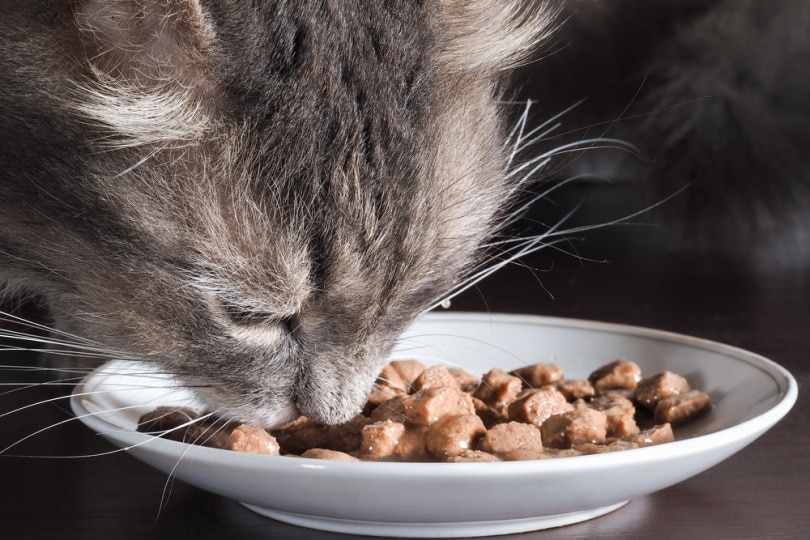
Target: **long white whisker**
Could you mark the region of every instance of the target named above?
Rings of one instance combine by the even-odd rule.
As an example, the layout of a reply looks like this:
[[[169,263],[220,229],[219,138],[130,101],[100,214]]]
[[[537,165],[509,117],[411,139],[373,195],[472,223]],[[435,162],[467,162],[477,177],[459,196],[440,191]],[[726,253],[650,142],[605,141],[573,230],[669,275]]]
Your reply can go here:
[[[668,196],[648,206],[637,211],[607,222],[596,224],[579,226],[561,231],[557,231],[552,233],[544,233],[540,236],[544,238],[554,236],[584,232],[604,227],[620,224],[627,224],[629,220],[648,212],[653,209],[665,203],[678,195],[688,188],[688,186],[684,186]]]
[[[530,99],[526,101],[524,110],[515,126],[512,129],[506,139],[505,143],[505,147],[510,145],[511,141],[517,131],[517,136],[511,152],[507,160],[507,167],[510,165],[517,153],[517,149],[520,145],[523,139],[523,134],[528,118],[529,112],[533,103]]]
[[[45,331],[52,335],[55,334],[67,338],[73,342],[82,342],[98,346],[102,344],[95,341],[64,331],[44,325],[4,311],[0,310],[0,322],[13,322],[23,324],[34,329]],[[8,330],[3,329],[2,332],[6,332]]]
[[[555,183],[549,188],[533,197],[527,202],[516,209],[512,212],[512,216],[501,224],[501,228],[505,228],[510,226],[538,201],[546,197],[555,191],[574,181],[578,180],[587,175],[576,175]]]
[[[515,153],[518,154],[530,146],[541,140],[549,134],[558,128],[561,124],[557,121],[553,126],[549,127],[552,123],[558,120],[586,101],[585,99],[581,99],[572,105],[547,119],[524,135],[519,142],[523,143],[520,147],[515,149]]]
[[[634,152],[638,151],[636,147],[626,141],[619,139],[601,137],[597,138],[584,139],[559,146],[544,153],[533,157],[514,169],[507,173],[505,177],[507,179],[543,160],[569,151],[576,150],[591,149],[598,144],[628,150]]]

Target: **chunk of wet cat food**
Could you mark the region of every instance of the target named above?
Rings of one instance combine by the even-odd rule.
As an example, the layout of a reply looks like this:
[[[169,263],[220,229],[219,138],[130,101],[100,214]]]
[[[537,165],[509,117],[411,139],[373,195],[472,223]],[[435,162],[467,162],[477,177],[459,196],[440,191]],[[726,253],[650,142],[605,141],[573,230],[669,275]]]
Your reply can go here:
[[[448,368],[448,370],[455,379],[462,391],[471,392],[475,390],[480,382],[479,378],[471,373],[463,369],[455,367]]]
[[[563,371],[558,365],[551,363],[537,363],[511,371],[508,373],[521,379],[527,387],[533,388],[537,388],[562,379],[563,377]]]
[[[394,422],[390,420],[377,422],[364,426],[361,432],[362,436],[362,440],[358,455],[360,459],[376,460],[388,458],[394,454],[401,437],[405,431],[405,426],[398,422]]]
[[[578,399],[590,399],[595,395],[595,391],[590,382],[584,379],[563,379],[553,383],[551,386],[555,388],[563,394],[568,401],[574,401]]]
[[[674,441],[674,436],[671,425],[667,423],[665,424],[661,424],[640,432],[627,438],[628,441],[636,443],[640,447],[650,446]]]
[[[449,387],[462,389],[456,379],[445,366],[440,365],[436,365],[427,368],[421,373],[417,377],[412,383],[411,388],[414,392],[428,388]]]
[[[372,421],[364,415],[358,414],[347,422],[340,424],[328,426],[327,430],[328,442],[326,449],[344,452],[354,452],[359,449],[362,441],[361,431],[363,427]]]
[[[159,407],[154,410],[143,415],[139,418],[138,431],[154,434],[175,441],[217,448],[227,448],[231,431],[237,424],[224,421],[220,419],[203,418],[195,411],[187,408],[165,407]]]
[[[364,414],[370,415],[378,407],[382,404],[390,401],[395,398],[407,395],[407,392],[398,388],[375,384],[367,400],[364,410]]]
[[[226,449],[250,453],[273,455],[280,455],[280,446],[277,440],[272,435],[262,428],[246,424],[241,424],[234,428],[225,447]]]
[[[382,369],[376,380],[371,393],[368,398],[365,410],[368,415],[377,406],[395,397],[407,394],[409,390],[410,385],[403,380],[397,370],[388,363]]]
[[[467,462],[490,462],[501,461],[498,457],[493,454],[479,450],[465,450],[458,455],[449,457],[446,461],[451,462],[460,463]]]
[[[587,404],[588,407],[603,412],[607,419],[607,437],[625,437],[639,432],[639,428],[635,419],[635,407],[632,401],[620,393],[611,392],[594,398]]]
[[[573,448],[585,454],[601,454],[638,448],[641,447],[637,443],[630,441],[618,439],[619,440],[613,440],[604,444],[586,443],[573,445]]]
[[[579,444],[592,443],[600,444],[605,442],[607,430],[607,418],[605,414],[594,409],[584,407],[574,409],[570,411],[552,416],[545,421],[540,429],[544,445],[553,448],[563,449],[572,447]]]
[[[317,423],[305,417],[300,417],[294,421],[275,429],[271,430],[271,434],[276,438],[281,448],[282,453],[289,454],[299,455],[310,448],[325,447],[329,444],[330,435],[328,426]]]
[[[408,394],[403,394],[382,403],[373,410],[369,416],[370,422],[377,422],[387,420],[391,420],[399,422],[404,422],[408,419],[405,414],[405,404],[410,398]]]
[[[635,398],[638,403],[651,410],[655,410],[657,403],[662,399],[683,393],[691,390],[689,383],[685,378],[678,374],[669,371],[665,371],[652,377],[646,378],[640,381],[634,393]]]
[[[496,424],[508,421],[507,411],[496,409],[477,398],[472,398],[476,415],[480,417],[487,428],[489,428]]]
[[[389,362],[389,366],[395,370],[399,375],[402,381],[409,387],[413,382],[426,368],[424,364],[417,360],[394,360]]]
[[[557,457],[549,453],[544,450],[514,450],[501,455],[502,461],[525,461],[547,459]]]
[[[508,405],[508,416],[510,420],[532,424],[539,427],[550,416],[571,410],[573,406],[568,403],[564,395],[556,389],[545,387],[544,388],[527,390],[518,395],[516,399]]]
[[[402,461],[432,461],[436,458],[431,458],[426,446],[426,435],[431,426],[419,425],[408,425],[403,433],[395,450],[394,459]]]
[[[438,458],[447,458],[457,456],[466,450],[475,449],[478,441],[487,431],[482,421],[477,415],[460,415],[446,416],[431,425],[427,430],[425,444],[426,448],[430,454]]]
[[[478,387],[473,393],[473,396],[493,407],[500,408],[508,406],[522,390],[523,384],[520,378],[509,374],[498,368],[494,368],[485,374]]]
[[[319,448],[312,448],[304,452],[300,457],[338,461],[348,461],[353,462],[360,461],[358,458],[346,453],[338,451]]]
[[[543,451],[543,443],[540,431],[536,426],[515,421],[511,422],[498,424],[489,429],[479,443],[479,449],[488,452],[496,454],[504,454],[520,450],[537,451]]]
[[[711,401],[709,395],[701,391],[693,390],[688,392],[665,398],[658,402],[655,409],[654,418],[657,424],[669,423],[673,425],[678,425],[693,419],[707,411],[711,405]]]
[[[626,389],[631,390],[635,389],[642,378],[640,368],[635,362],[625,359],[619,359],[603,366],[591,373],[588,378],[589,381],[597,392],[613,389]]]
[[[399,370],[398,370],[390,363],[383,365],[383,367],[377,378],[377,385],[400,390],[404,392],[408,392],[411,378],[407,383],[402,377]],[[424,366],[420,367],[423,371]]]
[[[407,397],[403,402],[405,416],[410,423],[421,425],[428,425],[434,423],[444,416],[464,414],[475,414],[475,408],[471,396],[456,388],[444,387],[428,388],[417,392]]]
[[[199,418],[199,413],[189,408],[179,407],[157,407],[157,408],[140,416],[137,429],[140,432],[157,434],[161,434],[165,437],[174,440],[183,441],[186,424],[190,424]]]

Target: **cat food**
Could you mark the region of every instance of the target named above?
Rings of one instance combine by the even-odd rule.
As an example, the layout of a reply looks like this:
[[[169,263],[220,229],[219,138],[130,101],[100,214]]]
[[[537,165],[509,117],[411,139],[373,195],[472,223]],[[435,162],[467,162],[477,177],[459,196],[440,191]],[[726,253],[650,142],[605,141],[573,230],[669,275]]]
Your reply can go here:
[[[691,388],[685,378],[668,370],[644,379],[637,363],[622,358],[598,368],[586,379],[567,379],[556,364],[536,364],[508,372],[495,367],[479,379],[466,371],[438,366],[427,367],[415,360],[392,361],[383,368],[363,413],[343,425],[325,426],[303,417],[268,432],[253,426],[225,421],[187,409],[161,407],[141,417],[138,429],[179,441],[246,452],[347,461],[442,461],[451,462],[512,461],[614,452],[674,441],[672,426],[684,424],[711,408],[709,395]]]
[[[272,455],[280,455],[280,447],[276,438],[266,431],[255,426],[201,416],[197,412],[187,408],[158,407],[154,410],[141,416],[139,420],[138,431],[158,433],[167,438],[181,442],[245,452]]]

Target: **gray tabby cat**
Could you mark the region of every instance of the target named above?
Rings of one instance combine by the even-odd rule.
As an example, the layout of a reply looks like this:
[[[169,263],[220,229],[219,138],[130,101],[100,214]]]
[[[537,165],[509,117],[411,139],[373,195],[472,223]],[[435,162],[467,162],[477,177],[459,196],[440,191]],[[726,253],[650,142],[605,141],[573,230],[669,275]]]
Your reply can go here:
[[[547,31],[553,16],[520,2],[459,0],[367,2],[348,0],[250,2],[243,0],[3,0],[0,9],[0,281],[8,291],[33,291],[46,298],[58,328],[125,354],[152,362],[194,388],[214,411],[269,427],[301,413],[328,424],[344,421],[360,410],[389,347],[414,317],[452,293],[473,269],[517,190],[518,175],[510,175],[503,106],[504,70],[522,61]]]

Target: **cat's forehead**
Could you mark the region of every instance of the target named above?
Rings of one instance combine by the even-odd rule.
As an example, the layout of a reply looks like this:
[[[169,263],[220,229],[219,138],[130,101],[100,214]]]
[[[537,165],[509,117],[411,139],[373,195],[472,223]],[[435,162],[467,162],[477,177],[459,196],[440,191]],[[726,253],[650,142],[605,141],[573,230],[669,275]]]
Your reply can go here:
[[[494,97],[499,94],[499,70],[525,52],[520,48],[537,37],[538,25],[514,26],[515,18],[531,19],[512,4],[445,2],[366,3],[339,2],[251,3],[194,0],[121,2],[131,10],[117,11],[101,1],[86,1],[77,13],[88,70],[78,85],[73,107],[94,134],[92,144],[102,148],[92,163],[99,190],[126,210],[131,223],[168,245],[185,246],[203,265],[218,269],[219,278],[267,288],[271,282],[303,283],[302,274],[364,284],[414,286],[413,279],[445,282],[474,258],[481,241],[490,234],[510,189],[504,174],[501,115]]]

